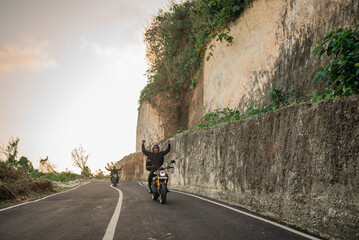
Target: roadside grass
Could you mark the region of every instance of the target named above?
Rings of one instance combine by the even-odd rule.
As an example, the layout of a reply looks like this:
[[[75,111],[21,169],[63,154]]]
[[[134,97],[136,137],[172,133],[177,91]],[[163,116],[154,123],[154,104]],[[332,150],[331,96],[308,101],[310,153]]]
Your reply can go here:
[[[0,162],[0,207],[2,207],[16,203],[33,200],[55,193],[65,191],[73,187],[62,186],[58,186],[52,182],[57,180],[63,182],[67,182],[78,178],[76,174],[70,173],[63,174],[61,173],[43,173],[37,178],[32,177],[31,174],[23,170],[18,170],[6,165],[2,162]]]

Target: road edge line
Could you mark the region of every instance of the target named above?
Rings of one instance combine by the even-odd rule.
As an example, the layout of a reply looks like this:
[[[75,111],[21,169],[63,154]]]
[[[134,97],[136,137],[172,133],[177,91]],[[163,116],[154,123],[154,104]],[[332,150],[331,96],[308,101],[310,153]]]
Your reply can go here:
[[[28,204],[37,202],[54,196],[57,195],[65,193],[76,189],[80,187],[90,183],[91,182],[87,182],[83,184],[81,184],[73,188],[69,189],[65,191],[52,194],[49,195],[41,198],[22,203],[8,207],[0,209],[0,212],[14,208]]]
[[[226,205],[198,196],[191,194],[174,190],[172,189],[171,191],[181,194],[190,196],[218,205],[231,210],[242,214],[248,216],[262,221],[268,223],[299,235],[312,240],[321,240],[321,239],[310,235],[291,228],[275,222],[246,212],[242,211]]]
[[[114,212],[104,235],[103,240],[112,240],[114,237],[115,232],[117,224],[120,214],[122,206],[123,198],[123,194],[121,190],[112,186],[112,184],[111,183],[110,187],[117,190],[119,193],[119,198]]]
[[[186,195],[197,198],[201,200],[206,201],[231,210],[242,214],[256,219],[281,228],[296,234],[312,240],[321,240],[321,239],[310,235],[291,228],[275,222],[252,214],[234,208],[205,198],[192,194],[183,192],[176,190],[171,189],[172,192],[175,192],[181,194]],[[139,182],[138,181],[139,185],[144,186],[142,183]]]

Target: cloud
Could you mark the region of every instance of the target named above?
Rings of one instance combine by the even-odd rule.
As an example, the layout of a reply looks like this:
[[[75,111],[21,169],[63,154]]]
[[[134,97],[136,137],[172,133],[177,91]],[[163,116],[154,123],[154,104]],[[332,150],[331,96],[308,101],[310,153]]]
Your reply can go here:
[[[105,46],[107,47],[102,46],[96,42],[90,42],[88,41],[84,38],[81,39],[80,48],[82,50],[87,50],[89,49],[98,56],[98,57],[111,59],[111,60],[120,58],[122,54],[121,53],[120,47],[114,46]]]
[[[107,20],[117,20],[115,19],[124,20],[130,20],[139,21],[138,16],[143,16],[145,13],[144,9],[138,6],[135,6],[131,4],[131,6],[128,6],[123,4],[123,5],[118,6],[115,10],[108,14],[102,17]]]
[[[37,42],[29,38],[25,38],[21,44],[8,44],[2,48],[0,48],[0,73],[9,73],[14,72],[20,70],[39,71],[50,68],[56,68],[57,64],[55,60],[49,55],[49,44],[44,41]]]
[[[132,45],[123,45],[119,46],[109,45],[104,45],[94,41],[89,41],[85,38],[82,38],[79,47],[83,53],[91,53],[92,56],[96,58],[99,64],[98,67],[105,67],[109,74],[110,73],[116,74],[123,73],[129,71],[129,67],[132,63],[135,66],[142,63],[141,62],[144,58],[143,53],[144,49],[140,46]]]

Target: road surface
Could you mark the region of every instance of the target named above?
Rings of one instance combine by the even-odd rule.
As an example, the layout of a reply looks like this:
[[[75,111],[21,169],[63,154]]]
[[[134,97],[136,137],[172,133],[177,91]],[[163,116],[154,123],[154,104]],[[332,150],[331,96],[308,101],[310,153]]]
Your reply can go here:
[[[258,239],[274,240],[287,239],[299,240],[308,238],[274,225],[241,213],[234,210],[246,211],[237,207],[228,208],[194,197],[172,191],[168,195],[167,203],[163,205],[157,201],[153,201],[146,189],[135,182],[121,182],[118,186],[118,190],[111,187],[109,182],[101,181],[93,181],[88,184],[79,187],[70,191],[48,197],[39,201],[7,209],[0,209],[0,239],[6,240],[15,239],[84,239],[88,240],[93,239],[189,239],[241,239],[245,240]]]

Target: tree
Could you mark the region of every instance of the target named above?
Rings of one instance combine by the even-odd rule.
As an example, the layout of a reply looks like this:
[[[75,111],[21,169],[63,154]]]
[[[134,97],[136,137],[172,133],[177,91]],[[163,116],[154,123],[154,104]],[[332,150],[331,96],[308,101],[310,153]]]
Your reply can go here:
[[[115,165],[116,168],[116,163],[115,162],[111,162],[106,164],[108,165],[104,167],[106,168],[105,169],[109,171],[111,171]]]
[[[86,152],[81,145],[80,147],[73,149],[73,151],[71,152],[73,163],[73,165],[80,168],[81,170],[81,175],[86,176],[88,176],[87,177],[91,175],[91,171],[87,165],[87,163],[89,155],[85,155]]]
[[[105,175],[104,173],[101,169],[97,169],[99,170],[96,170],[94,176],[96,177],[94,178],[102,179],[106,176]]]
[[[0,153],[1,153],[6,156],[6,164],[12,167],[16,167],[17,163],[17,160],[16,160],[18,152],[18,148],[19,138],[13,139],[15,138],[11,138],[9,141],[8,145],[7,147],[3,146],[0,147]]]
[[[47,158],[41,159],[40,160],[40,164],[39,168],[41,172],[47,173],[56,172],[55,168],[57,167],[49,161],[48,156],[45,157]]]
[[[19,168],[20,168],[28,172],[30,172],[34,170],[34,168],[31,161],[26,157],[23,156],[19,159],[18,164]]]

